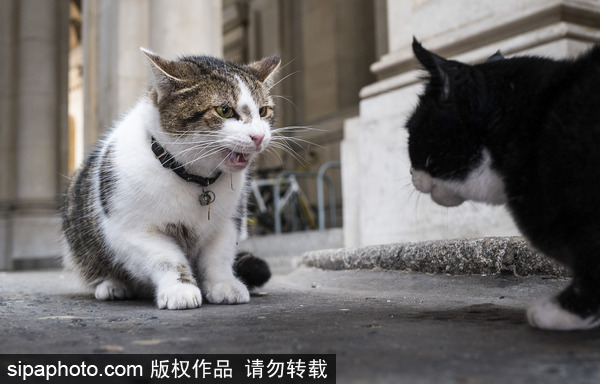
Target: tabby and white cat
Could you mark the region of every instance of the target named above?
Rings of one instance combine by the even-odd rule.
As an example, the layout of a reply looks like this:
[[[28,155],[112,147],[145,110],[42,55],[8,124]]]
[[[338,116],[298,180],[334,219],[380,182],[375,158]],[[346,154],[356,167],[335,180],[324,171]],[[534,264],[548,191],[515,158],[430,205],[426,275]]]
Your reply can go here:
[[[445,206],[456,206],[467,200],[506,205],[523,234],[542,252],[570,267],[573,277],[571,284],[556,297],[540,300],[530,307],[527,314],[530,325],[544,329],[563,330],[588,329],[600,325],[600,90],[600,45],[577,59],[559,61],[536,57],[518,57],[505,59],[498,53],[483,63],[473,66],[442,58],[428,51],[414,39],[413,49],[417,58],[429,73],[429,79],[415,111],[407,122],[412,180],[417,190],[430,194],[434,201]]]
[[[237,242],[245,233],[245,210],[248,182],[248,164],[270,144],[274,104],[269,93],[271,77],[281,63],[279,57],[272,57],[244,66],[205,56],[187,56],[171,62],[143,49],[149,60],[154,80],[150,91],[123,117],[97,146],[74,176],[63,202],[63,232],[69,249],[65,260],[95,291],[96,299],[107,300],[152,296],[158,308],[181,309],[200,307],[203,297],[210,303],[244,303],[249,301],[248,285],[261,285],[269,279],[270,272],[265,262],[248,254],[236,254]]]

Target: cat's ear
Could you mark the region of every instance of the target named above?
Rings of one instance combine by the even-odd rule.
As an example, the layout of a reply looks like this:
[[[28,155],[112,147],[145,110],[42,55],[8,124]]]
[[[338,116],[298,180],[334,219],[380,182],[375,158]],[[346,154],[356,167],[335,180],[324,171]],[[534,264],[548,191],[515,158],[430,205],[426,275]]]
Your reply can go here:
[[[166,94],[173,90],[177,83],[183,81],[177,77],[176,74],[177,63],[167,60],[144,48],[140,48],[142,52],[146,55],[150,63],[154,82],[154,86],[158,95],[158,101]]]
[[[450,92],[450,84],[449,61],[425,49],[415,37],[413,37],[412,49],[415,55],[418,60],[430,74],[432,83],[441,85],[441,100],[444,101],[448,99]]]
[[[281,61],[280,57],[276,56],[271,56],[247,65],[246,67],[259,81],[264,82],[279,68]]]
[[[489,62],[502,60],[506,58],[502,55],[500,50],[497,51],[484,62]]]

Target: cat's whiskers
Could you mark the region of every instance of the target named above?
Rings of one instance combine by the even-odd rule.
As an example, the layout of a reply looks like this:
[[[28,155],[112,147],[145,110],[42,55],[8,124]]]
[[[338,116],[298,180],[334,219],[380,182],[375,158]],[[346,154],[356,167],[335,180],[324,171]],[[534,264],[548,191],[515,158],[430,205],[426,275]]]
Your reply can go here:
[[[282,71],[285,68],[290,65],[296,60],[300,57],[298,56],[296,56],[296,57],[292,59],[286,63],[285,64],[281,64],[279,68],[278,67],[278,72]]]
[[[190,131],[182,131],[180,132],[175,132],[179,134],[178,135],[175,141],[176,142],[180,142],[186,139],[186,136],[191,136],[192,134],[192,132]]]
[[[284,161],[280,154],[273,148],[269,147],[268,149],[263,152],[264,154],[274,161],[275,161],[278,159],[280,164],[283,164]]]
[[[476,205],[473,201],[467,200],[465,201],[476,211],[478,215],[484,216],[477,204]]]
[[[165,145],[178,146],[183,146],[186,148],[179,151],[175,151],[181,154],[190,151],[197,150],[200,146],[204,147],[208,147],[225,142],[225,138],[218,138],[222,136],[217,133],[204,133],[204,132],[200,134],[195,133],[193,138],[185,138],[181,135],[174,141],[168,141],[164,143]]]
[[[301,133],[311,131],[320,131],[320,129],[308,126],[288,126],[275,129],[272,130],[272,146],[289,154],[295,159],[301,163],[306,164],[305,160],[302,159],[300,155],[293,147],[294,146],[300,147],[306,149],[311,146],[321,148],[323,147],[301,137],[287,135],[284,133]]]
[[[417,221],[419,218],[419,206],[422,193],[417,193],[416,196],[416,202],[414,206],[414,217]],[[416,190],[415,188],[413,191],[413,195]]]
[[[181,166],[187,168],[219,153],[225,154],[216,166],[212,171],[213,172],[228,159],[227,158],[239,148],[238,144],[232,143],[225,138],[220,137],[222,135],[219,131],[187,130],[171,131],[170,139],[160,143],[171,148],[174,156],[189,159],[181,164]],[[295,134],[322,130],[309,126],[286,126],[271,130],[271,140],[264,152],[275,160],[275,156],[282,164],[284,161],[282,157],[280,151],[289,155],[300,163],[306,165],[307,161],[298,152],[296,147],[305,149],[311,146],[322,147],[312,142],[301,137],[288,135],[291,133]],[[286,97],[279,97],[288,100]]]
[[[174,156],[181,161],[181,157],[191,159],[181,164],[181,167],[186,168],[196,162],[204,159],[224,150],[225,148],[222,144],[225,140],[221,139],[217,140],[207,138],[207,136],[213,136],[218,137],[217,133],[203,134],[207,132],[203,132],[201,136],[195,139],[189,140],[189,136],[184,139],[184,135],[192,135],[199,136],[198,132],[180,131],[178,136],[173,138],[174,140],[163,141],[161,144],[167,146]],[[191,151],[193,155],[189,155]]]
[[[400,187],[400,191],[403,192],[402,195],[406,196],[406,202],[409,207],[411,205],[412,215],[416,221],[419,217],[419,208],[421,199],[426,195],[415,188],[412,180],[412,176],[407,175],[398,180],[398,182],[404,182],[404,184]],[[408,194],[404,193],[408,188]]]
[[[401,191],[402,190],[410,189],[411,195],[415,192],[417,192],[416,188],[414,188],[412,181],[408,181],[406,184],[401,187]]]
[[[195,156],[193,159],[186,162],[181,165],[186,168],[193,165],[200,161],[210,157],[222,151],[219,149],[213,149],[212,151],[204,153],[203,154],[202,156]]]
[[[293,136],[285,135],[284,133],[292,132],[295,133],[302,133],[312,131],[322,131],[321,129],[317,129],[312,127],[304,126],[290,126],[276,129],[272,131],[273,137],[277,141],[295,144],[301,147],[300,143],[307,144],[310,146],[314,146],[322,148],[322,146],[301,137],[297,136]]]
[[[218,132],[188,132],[179,134],[177,138],[173,141],[165,142],[165,144],[178,144],[185,145],[196,144],[204,142],[214,141],[213,138],[217,138],[221,136]]]
[[[218,146],[212,147],[208,146],[200,149],[196,148],[191,148],[187,150],[188,152],[195,149],[199,151],[197,156],[192,156],[192,160],[187,161],[187,162],[181,165],[184,167],[188,167],[193,165],[200,161],[201,161],[214,155],[228,150],[227,148],[222,146]]]
[[[298,111],[300,110],[295,104],[294,102],[293,102],[287,97],[280,95],[271,95],[271,97],[275,99],[278,98],[282,99],[288,102],[289,103]]]
[[[270,152],[276,152],[276,149],[279,149],[293,157],[296,160],[304,165],[307,165],[307,163],[296,150],[293,149],[290,144],[284,141],[283,142],[279,142],[275,140],[272,140],[269,149]],[[277,155],[281,158],[279,154]]]
[[[219,151],[215,148],[201,148],[203,149],[195,148],[189,148],[184,151],[177,152],[173,155],[181,161],[184,159],[188,159],[181,165],[187,166],[200,160],[202,160]],[[190,156],[190,151],[192,153]]]
[[[300,72],[301,71],[294,71],[285,76],[269,86],[268,89],[269,91],[273,88],[279,84],[283,81],[287,79],[287,78]]]
[[[282,140],[278,141],[281,143],[285,143],[289,145],[289,141],[290,142],[297,145],[297,146],[301,146],[300,143],[307,144],[309,148],[310,146],[314,146],[318,148],[323,148],[323,146],[316,144],[315,143],[308,140],[302,139],[303,138],[293,137],[277,136],[277,138],[281,138]]]
[[[286,126],[270,130],[273,134],[276,133],[286,132],[301,133],[311,131],[326,131],[323,129],[321,129],[310,126]]]
[[[212,169],[210,173],[212,173],[216,172],[221,165],[226,161],[229,156],[235,152],[238,146],[236,145],[233,149],[229,150],[229,153]]]

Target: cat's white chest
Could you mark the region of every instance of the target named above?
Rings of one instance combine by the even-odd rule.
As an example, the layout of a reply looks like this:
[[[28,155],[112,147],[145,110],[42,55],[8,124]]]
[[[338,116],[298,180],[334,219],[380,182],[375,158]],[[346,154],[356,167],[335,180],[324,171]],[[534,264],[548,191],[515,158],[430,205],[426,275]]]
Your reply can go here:
[[[202,187],[196,184],[182,180],[176,175],[163,175],[170,181],[159,187],[157,185],[154,196],[148,196],[148,201],[160,201],[156,205],[145,207],[149,212],[155,211],[153,221],[157,223],[167,224],[172,223],[184,223],[191,227],[195,227],[198,232],[205,232],[218,226],[222,221],[230,219],[235,215],[241,196],[241,189],[243,185],[243,174],[236,175],[224,174],[213,184],[207,187]],[[167,173],[172,171],[165,169]]]
[[[214,183],[206,187],[184,180],[169,168],[164,168],[151,149],[151,134],[148,130],[148,115],[152,113],[151,106],[141,102],[119,125],[108,139],[107,142],[114,147],[114,162],[119,176],[116,188],[118,194],[114,200],[116,217],[109,217],[111,221],[128,220],[127,225],[141,225],[161,227],[168,224],[182,223],[196,232],[206,233],[218,228],[223,220],[230,220],[236,213],[245,183],[245,171],[221,174]]]

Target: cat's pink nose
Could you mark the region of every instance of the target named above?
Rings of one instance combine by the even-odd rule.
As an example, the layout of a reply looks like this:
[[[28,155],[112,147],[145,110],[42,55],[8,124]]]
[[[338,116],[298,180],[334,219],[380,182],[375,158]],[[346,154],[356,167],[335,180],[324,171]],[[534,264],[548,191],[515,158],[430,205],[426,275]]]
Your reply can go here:
[[[252,135],[250,136],[252,140],[255,144],[256,148],[259,149],[262,142],[263,142],[264,136],[265,135]]]

